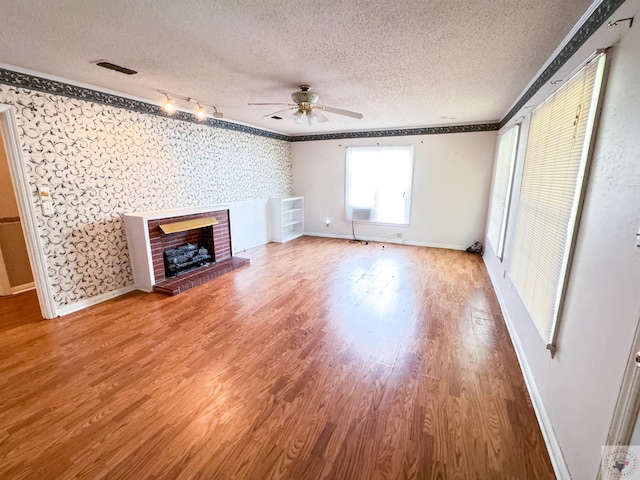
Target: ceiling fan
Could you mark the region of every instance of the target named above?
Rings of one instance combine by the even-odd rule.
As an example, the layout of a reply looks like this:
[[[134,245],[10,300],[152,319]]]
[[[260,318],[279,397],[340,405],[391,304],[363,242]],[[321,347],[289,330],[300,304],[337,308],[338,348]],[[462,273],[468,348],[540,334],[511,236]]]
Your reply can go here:
[[[264,116],[265,117],[270,117],[282,112],[290,110],[296,110],[291,116],[293,120],[300,124],[304,116],[310,125],[320,122],[326,122],[330,120],[321,112],[323,111],[359,119],[363,118],[363,114],[351,111],[318,104],[319,95],[316,92],[310,91],[310,85],[298,85],[299,91],[292,93],[291,97],[294,103],[250,103],[247,105],[287,105],[287,108],[278,111]]]

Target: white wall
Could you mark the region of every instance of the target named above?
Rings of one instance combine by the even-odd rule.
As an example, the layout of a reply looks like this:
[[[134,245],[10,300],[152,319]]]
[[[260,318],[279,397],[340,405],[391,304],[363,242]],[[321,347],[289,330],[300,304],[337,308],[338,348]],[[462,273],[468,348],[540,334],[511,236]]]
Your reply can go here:
[[[415,151],[411,217],[411,223],[408,227],[371,225],[356,222],[355,227],[357,238],[377,239],[394,242],[462,249],[483,238],[496,136],[495,132],[464,133],[397,137],[292,142],[293,175],[293,194],[305,196],[305,232],[309,234],[343,237],[351,237],[351,222],[345,222],[345,150],[347,146],[384,145],[414,145]],[[329,228],[325,224],[325,218],[331,221]],[[398,232],[403,236],[400,240],[397,236]]]
[[[510,222],[504,262],[500,263],[488,246],[485,261],[512,328],[514,339],[541,402],[572,478],[576,480],[595,480],[599,467],[601,446],[605,444],[625,367],[628,361],[635,330],[640,314],[640,249],[634,246],[640,220],[640,66],[639,58],[640,28],[635,26],[629,31],[620,30],[615,33],[626,34],[609,54],[610,67],[603,108],[596,139],[595,149],[559,333],[557,355],[551,357],[511,283],[508,272],[515,219]],[[523,157],[519,154],[511,213],[517,210],[519,183]],[[526,120],[522,132],[528,129]]]
[[[261,199],[251,200],[230,203],[231,234],[232,242],[233,254],[244,251],[257,246],[266,244],[271,241],[271,237],[270,224],[271,214],[269,206],[269,198],[263,198]]]

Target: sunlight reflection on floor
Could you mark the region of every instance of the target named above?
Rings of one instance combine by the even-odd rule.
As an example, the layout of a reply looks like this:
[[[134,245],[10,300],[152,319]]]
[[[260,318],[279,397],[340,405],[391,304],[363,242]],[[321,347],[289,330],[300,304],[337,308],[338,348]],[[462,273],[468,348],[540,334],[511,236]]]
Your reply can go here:
[[[328,301],[332,308],[332,323],[336,333],[349,343],[353,350],[365,359],[391,366],[394,364],[403,341],[411,335],[416,322],[412,315],[416,298],[407,298],[407,287],[400,287],[411,281],[412,272],[406,269],[406,259],[402,269],[400,255],[394,255],[384,251],[385,255],[378,254],[367,270],[357,269],[349,274],[347,283],[329,293]]]

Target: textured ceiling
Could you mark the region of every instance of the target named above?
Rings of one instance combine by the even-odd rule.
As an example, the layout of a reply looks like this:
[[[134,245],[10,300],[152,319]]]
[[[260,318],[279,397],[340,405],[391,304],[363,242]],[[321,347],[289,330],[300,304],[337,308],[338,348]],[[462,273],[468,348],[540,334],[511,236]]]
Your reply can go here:
[[[592,0],[448,0],[410,0],[393,2],[388,0],[265,0],[182,1],[170,0],[59,0],[55,2],[0,0],[0,63],[147,100],[158,105],[163,99],[157,88],[217,106],[226,119],[291,135],[492,122],[499,121],[590,5]],[[365,114],[361,121],[328,113],[329,122],[310,126],[263,116],[280,109],[268,106],[248,106],[247,102],[290,102],[290,95],[300,83],[308,83],[320,96],[320,103]],[[139,71],[130,77],[95,66],[92,62],[106,60]]]

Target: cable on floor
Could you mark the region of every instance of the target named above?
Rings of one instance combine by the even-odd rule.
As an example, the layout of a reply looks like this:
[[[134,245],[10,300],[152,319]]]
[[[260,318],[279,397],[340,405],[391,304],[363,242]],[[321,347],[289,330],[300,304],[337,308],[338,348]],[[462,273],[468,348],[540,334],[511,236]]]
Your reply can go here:
[[[362,245],[368,245],[370,242],[366,240],[362,240],[357,238],[355,234],[354,223],[353,219],[352,221],[352,233],[353,239],[349,241],[351,242],[349,243],[359,243]]]

